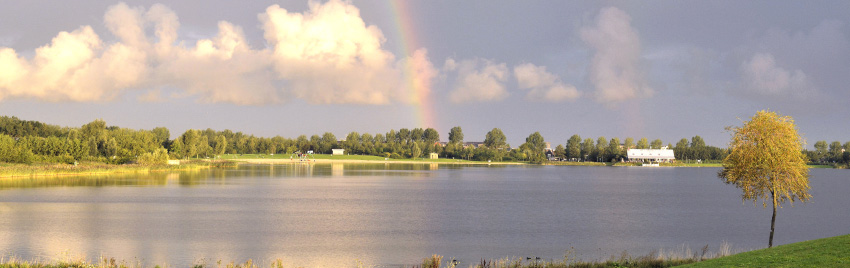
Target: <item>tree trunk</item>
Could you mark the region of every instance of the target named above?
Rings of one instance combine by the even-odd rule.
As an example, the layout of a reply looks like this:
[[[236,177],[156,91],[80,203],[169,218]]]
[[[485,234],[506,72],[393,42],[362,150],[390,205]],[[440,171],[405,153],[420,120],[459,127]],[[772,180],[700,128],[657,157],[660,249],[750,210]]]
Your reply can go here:
[[[770,232],[769,241],[769,249],[770,247],[771,249],[773,240],[775,227],[776,211],[776,202],[774,197],[773,207],[773,211],[772,215]]]

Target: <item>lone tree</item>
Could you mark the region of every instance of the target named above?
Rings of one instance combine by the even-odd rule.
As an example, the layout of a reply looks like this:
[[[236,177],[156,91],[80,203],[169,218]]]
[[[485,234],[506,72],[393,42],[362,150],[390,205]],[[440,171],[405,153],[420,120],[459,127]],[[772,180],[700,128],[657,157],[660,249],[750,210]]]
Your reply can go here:
[[[765,208],[770,201],[773,206],[769,242],[769,247],[772,247],[775,227],[776,210],[783,202],[788,201],[793,205],[794,200],[804,202],[810,198],[806,157],[802,152],[802,140],[798,134],[792,118],[768,111],[760,111],[741,127],[732,127],[726,128],[734,133],[729,145],[730,153],[723,161],[723,169],[718,175],[726,184],[733,184],[743,191],[742,200],[753,200],[754,204],[760,199]]]

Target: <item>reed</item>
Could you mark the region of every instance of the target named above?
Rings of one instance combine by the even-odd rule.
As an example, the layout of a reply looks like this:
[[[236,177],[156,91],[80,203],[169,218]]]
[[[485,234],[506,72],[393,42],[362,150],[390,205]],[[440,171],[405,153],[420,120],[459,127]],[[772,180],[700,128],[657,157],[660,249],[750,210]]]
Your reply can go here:
[[[34,164],[30,165],[22,164],[7,164],[0,167],[0,178],[19,177],[65,176],[72,175],[93,175],[106,174],[129,173],[145,173],[155,171],[169,171],[192,170],[203,169],[215,166],[209,162],[197,161],[199,162],[191,162],[179,165],[148,165],[132,164],[116,165],[93,162],[86,162],[75,164]]]

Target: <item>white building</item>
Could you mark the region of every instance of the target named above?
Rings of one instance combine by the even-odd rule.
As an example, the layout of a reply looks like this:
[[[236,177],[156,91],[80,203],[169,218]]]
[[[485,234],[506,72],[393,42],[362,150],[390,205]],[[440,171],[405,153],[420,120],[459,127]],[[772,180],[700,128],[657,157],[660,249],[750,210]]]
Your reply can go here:
[[[332,155],[343,155],[344,153],[344,149],[332,149]]]
[[[665,147],[661,149],[629,149],[627,152],[627,156],[630,162],[671,162],[675,159],[673,150],[668,149]]]

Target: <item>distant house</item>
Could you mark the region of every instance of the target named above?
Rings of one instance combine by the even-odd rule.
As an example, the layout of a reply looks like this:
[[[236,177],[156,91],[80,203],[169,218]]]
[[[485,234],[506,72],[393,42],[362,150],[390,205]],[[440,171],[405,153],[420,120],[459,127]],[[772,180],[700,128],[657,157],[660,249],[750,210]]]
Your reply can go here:
[[[482,142],[464,142],[463,145],[464,148],[477,148],[484,147],[484,143]]]
[[[429,154],[429,159],[438,159],[438,154],[433,152]]]
[[[627,156],[630,162],[673,162],[675,159],[673,150],[668,149],[665,147],[661,149],[629,149],[627,152]]]
[[[332,155],[343,155],[344,153],[344,149],[332,149]]]
[[[561,159],[560,158],[555,156],[554,152],[550,149],[547,149],[545,152],[545,153],[547,160],[552,161],[561,161]]]

